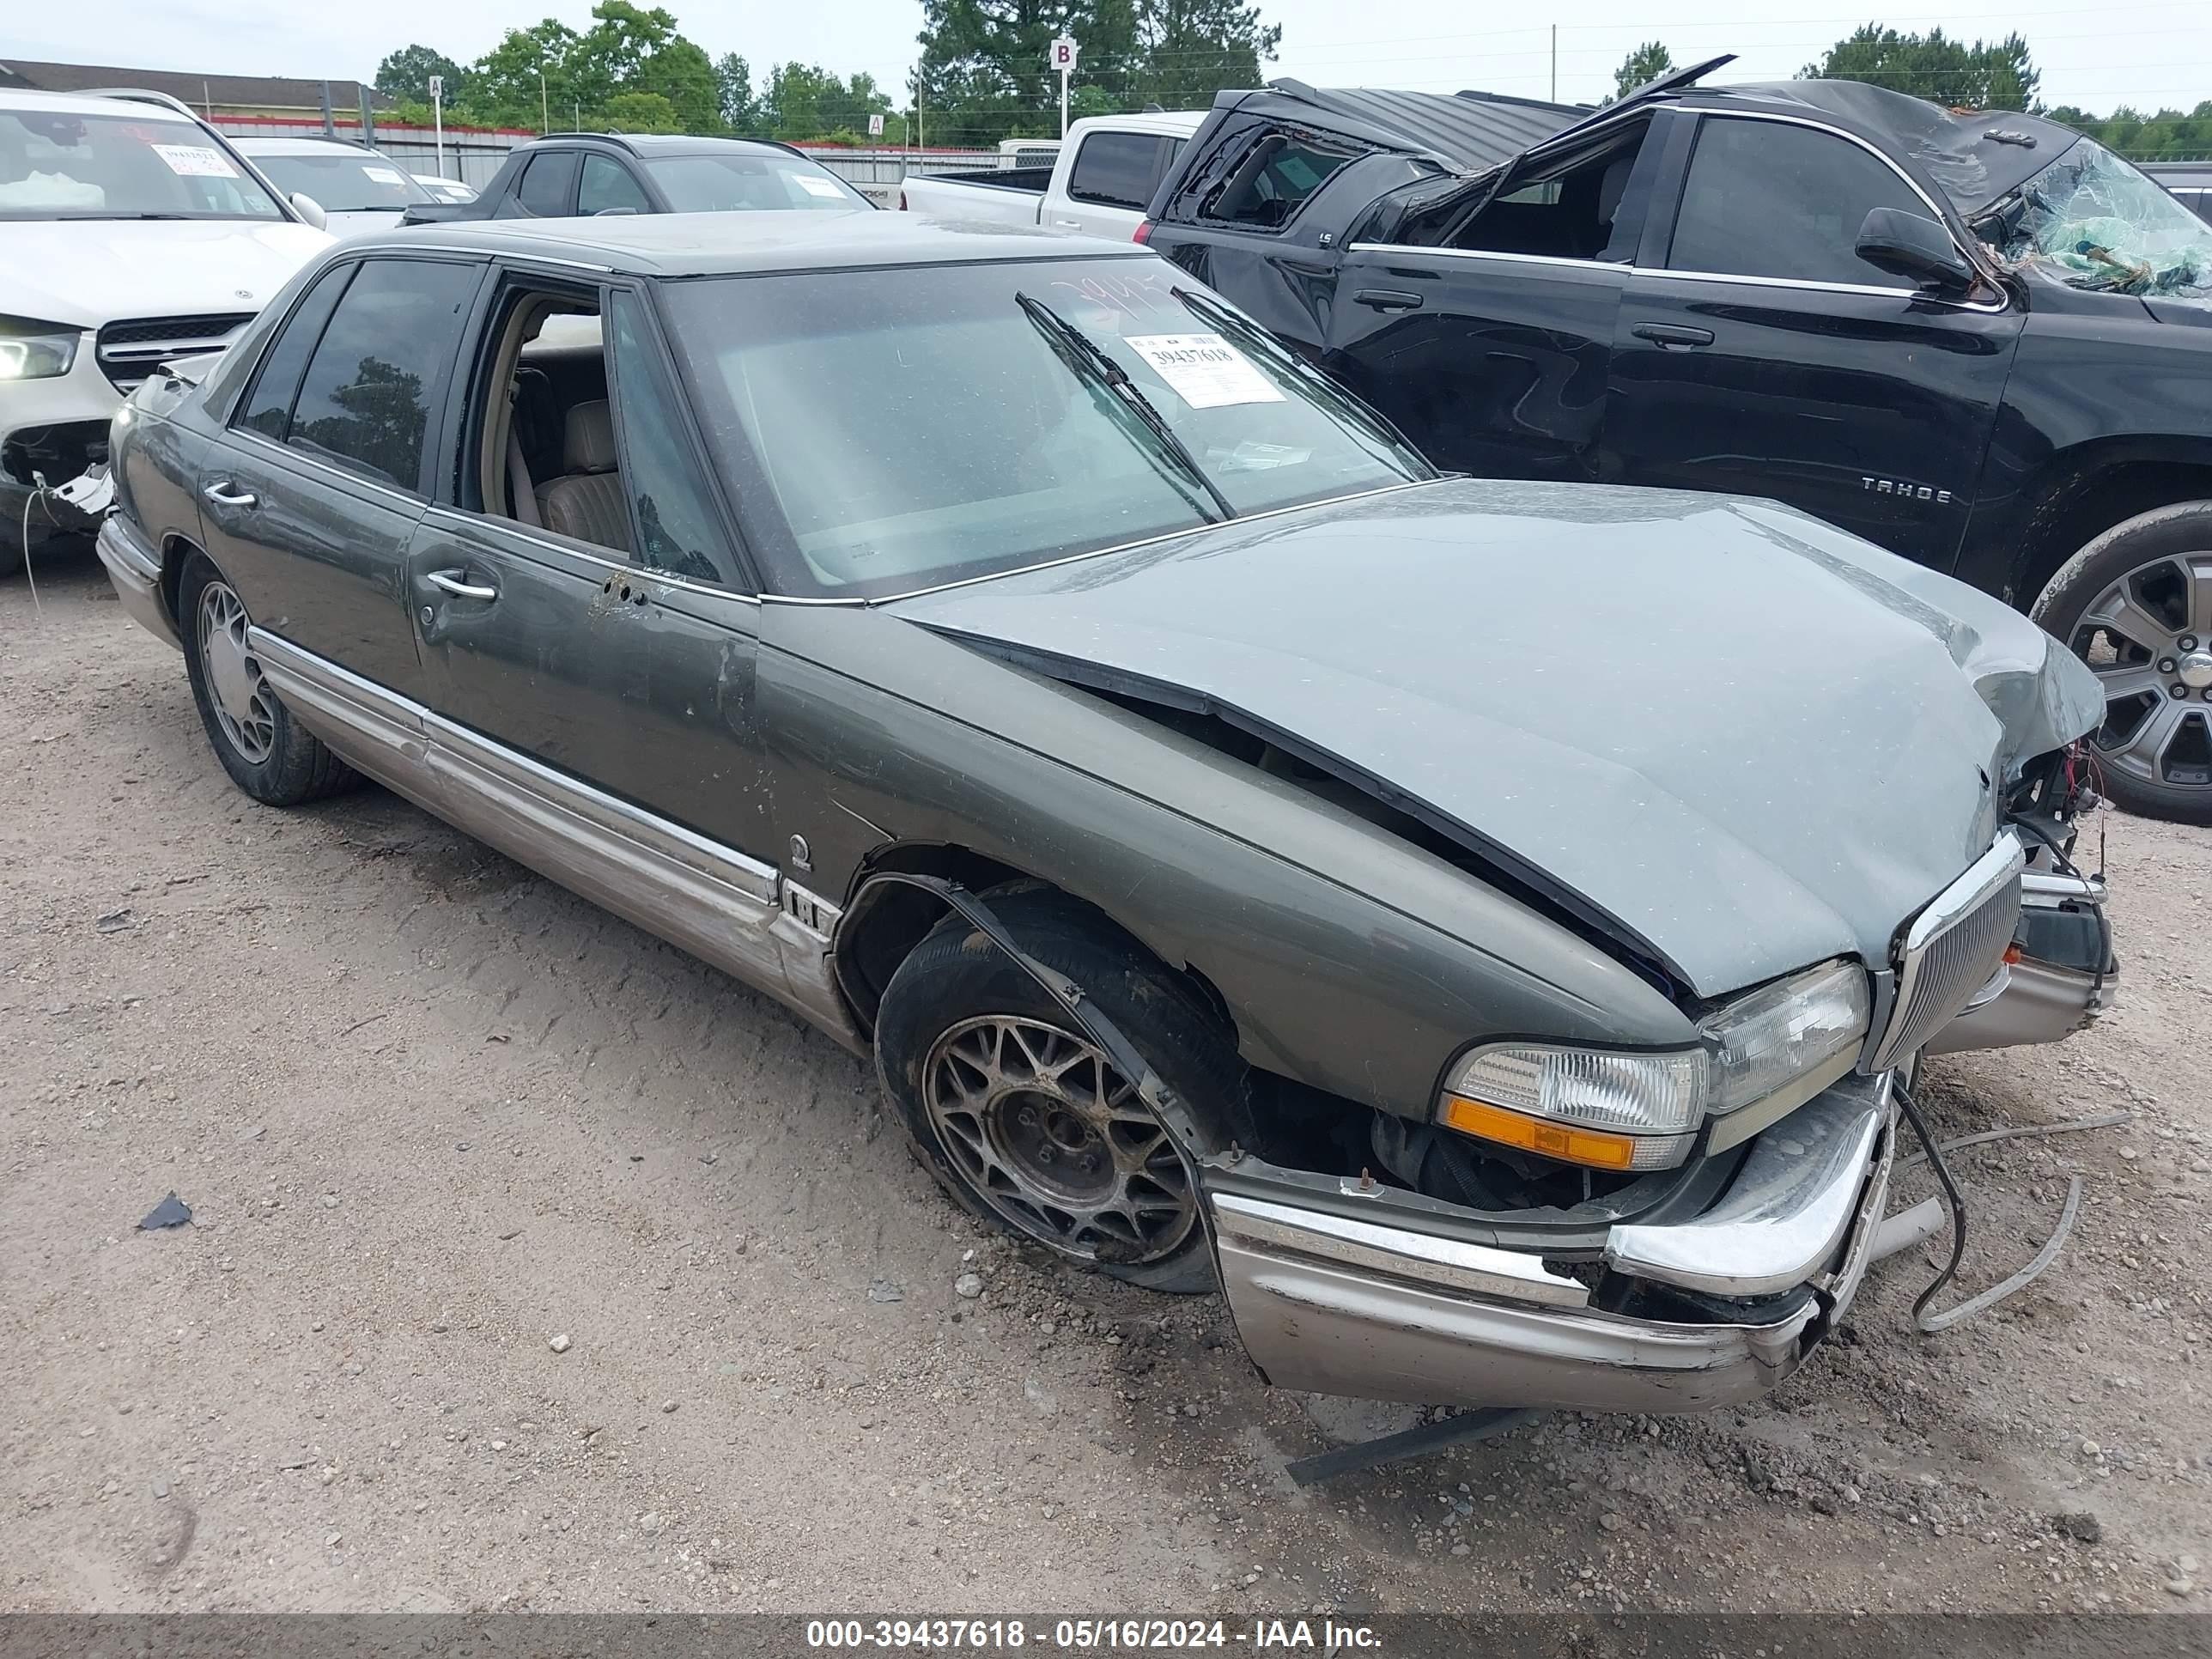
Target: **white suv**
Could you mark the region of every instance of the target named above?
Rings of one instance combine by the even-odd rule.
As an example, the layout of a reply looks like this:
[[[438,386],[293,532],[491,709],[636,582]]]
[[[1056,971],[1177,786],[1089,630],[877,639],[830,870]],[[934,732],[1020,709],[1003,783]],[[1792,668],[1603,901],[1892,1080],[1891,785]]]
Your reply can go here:
[[[164,360],[220,348],[330,237],[274,188],[213,129],[158,94],[82,95],[0,90],[0,574],[12,574],[31,546],[54,532],[94,531],[108,500],[106,471],[109,422],[125,394]]]

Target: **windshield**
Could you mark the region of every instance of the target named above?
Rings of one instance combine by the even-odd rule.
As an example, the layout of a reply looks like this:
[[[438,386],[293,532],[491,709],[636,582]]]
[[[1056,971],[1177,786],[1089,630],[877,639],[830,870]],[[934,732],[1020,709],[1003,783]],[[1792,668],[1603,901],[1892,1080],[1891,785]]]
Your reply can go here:
[[[817,163],[786,154],[729,152],[650,158],[644,163],[676,213],[757,210],[863,209],[870,205],[866,198]]]
[[[176,120],[18,109],[0,110],[0,220],[161,218],[283,220],[282,210],[214,138],[199,128]]]
[[[374,153],[349,152],[332,147],[331,153],[259,155],[251,156],[256,167],[284,192],[306,194],[329,212],[380,211],[404,212],[410,204],[434,201],[434,198],[401,168]]]
[[[2212,228],[2146,175],[2098,143],[2085,137],[2021,187],[2021,206],[2004,213],[1998,252],[2017,268],[2033,270],[2079,289],[2212,303]]]
[[[1221,520],[1437,476],[1370,415],[1163,261],[1134,257],[672,282],[665,289],[672,327],[702,399],[702,423],[733,477],[749,541],[769,564],[774,591],[805,597],[879,597],[1185,530]]]

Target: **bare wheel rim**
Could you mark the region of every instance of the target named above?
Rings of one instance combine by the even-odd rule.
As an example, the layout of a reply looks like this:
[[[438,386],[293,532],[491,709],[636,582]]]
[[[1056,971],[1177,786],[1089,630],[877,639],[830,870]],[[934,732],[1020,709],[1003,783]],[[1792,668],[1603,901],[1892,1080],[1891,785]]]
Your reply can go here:
[[[216,580],[202,589],[198,607],[198,641],[204,681],[218,726],[234,750],[250,764],[266,762],[274,748],[276,701],[248,641],[249,622],[241,601],[228,585]]]
[[[2136,567],[2106,587],[2081,613],[2069,642],[2101,681],[2106,699],[2105,721],[2091,740],[2107,771],[2167,788],[2212,788],[2212,551],[2162,556]]]
[[[1096,1044],[1057,1026],[1016,1015],[987,1015],[963,1021],[939,1035],[923,1067],[925,1106],[942,1147],[978,1194],[1017,1229],[1068,1257],[1137,1266],[1164,1259],[1185,1243],[1197,1221],[1195,1194],[1189,1171],[1164,1129]]]

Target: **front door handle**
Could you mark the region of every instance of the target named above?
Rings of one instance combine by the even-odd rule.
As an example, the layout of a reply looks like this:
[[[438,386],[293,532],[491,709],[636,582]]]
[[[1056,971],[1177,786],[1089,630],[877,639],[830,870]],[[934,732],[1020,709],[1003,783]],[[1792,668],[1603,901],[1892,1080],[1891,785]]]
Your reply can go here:
[[[496,600],[499,590],[494,586],[469,580],[465,571],[456,568],[427,573],[424,578],[429,584],[453,597],[484,601]]]
[[[1054,228],[1077,230],[1084,228],[1082,222],[1071,219],[1054,219],[1053,223]]]
[[[1357,303],[1383,312],[1409,310],[1420,307],[1424,304],[1423,295],[1401,290],[1373,289],[1362,289],[1355,291],[1352,297]]]
[[[204,496],[211,502],[232,508],[251,508],[257,505],[258,498],[252,492],[234,491],[232,481],[226,479],[208,484],[203,489]]]
[[[1689,349],[1712,344],[1715,337],[1711,330],[1677,325],[1643,322],[1632,325],[1631,331],[1635,337],[1654,343],[1662,348]]]

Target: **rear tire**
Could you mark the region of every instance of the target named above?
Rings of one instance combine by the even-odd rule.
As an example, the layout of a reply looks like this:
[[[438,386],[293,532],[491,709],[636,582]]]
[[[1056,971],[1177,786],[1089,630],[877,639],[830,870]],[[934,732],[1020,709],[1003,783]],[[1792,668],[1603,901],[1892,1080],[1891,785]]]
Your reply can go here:
[[[1177,1293],[1205,1292],[1217,1284],[1197,1173],[1124,1079],[1041,986],[957,913],[947,917],[902,963],[884,991],[875,1033],[879,1073],[921,1160],[971,1212],[1070,1261],[1146,1288]],[[1246,1073],[1231,1035],[1190,986],[1089,907],[1048,890],[1033,887],[988,896],[991,908],[1024,951],[1072,979],[1149,1061],[1198,1126],[1204,1153],[1254,1142]]]
[[[360,780],[331,750],[295,721],[263,677],[244,636],[248,622],[242,601],[205,555],[193,554],[180,575],[178,614],[191,690],[210,743],[226,770],[240,789],[258,801],[279,807],[297,805],[353,787]]]
[[[2054,575],[2030,611],[2032,617],[2096,671],[2107,692],[2106,722],[2087,742],[2102,772],[2102,791],[2123,808],[2147,817],[2212,825],[2212,501],[2165,507],[2129,520],[2090,541]]]

